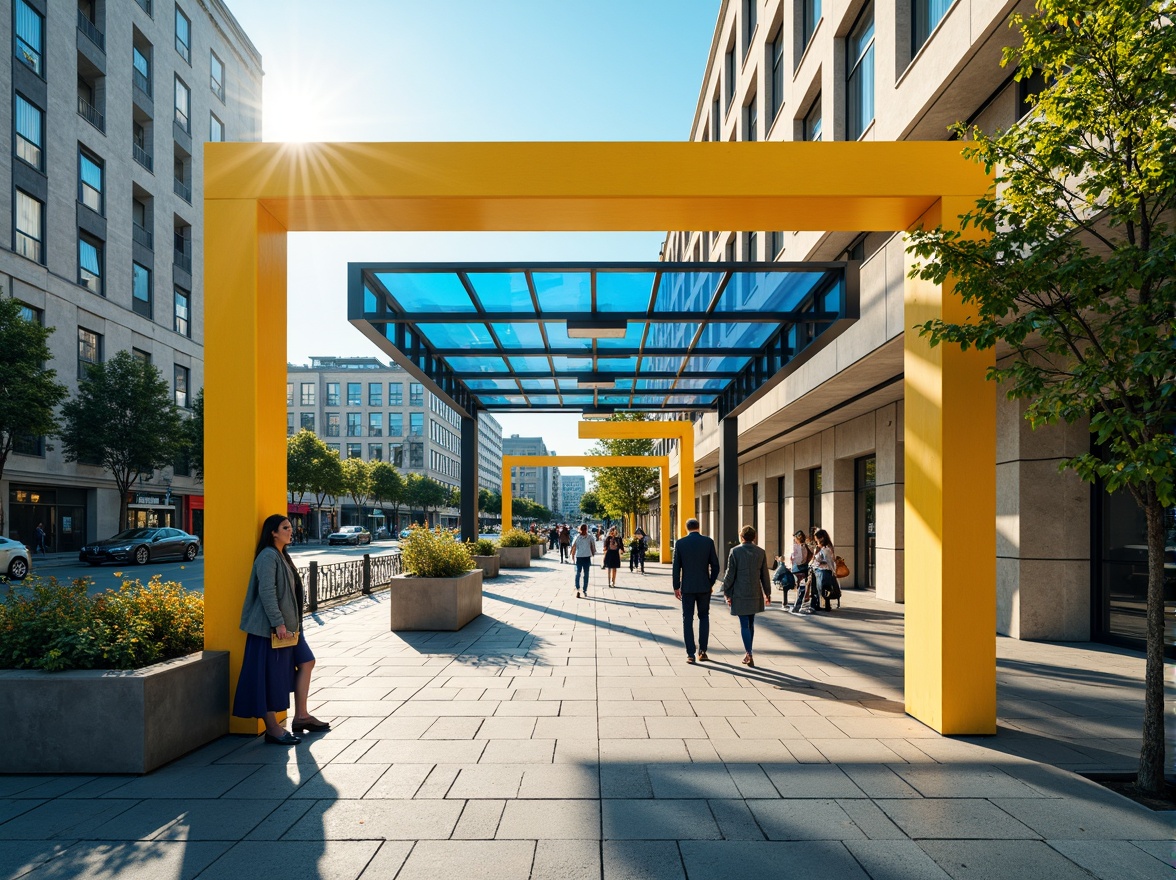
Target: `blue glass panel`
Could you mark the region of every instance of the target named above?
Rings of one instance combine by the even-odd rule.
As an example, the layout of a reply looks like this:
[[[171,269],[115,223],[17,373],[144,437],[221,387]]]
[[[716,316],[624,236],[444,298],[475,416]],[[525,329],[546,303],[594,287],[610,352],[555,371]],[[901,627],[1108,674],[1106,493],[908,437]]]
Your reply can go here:
[[[522,348],[542,348],[544,344],[538,324],[520,322],[511,324],[497,323],[492,325],[495,333],[502,344],[504,351]]]
[[[648,307],[652,291],[652,284],[656,275],[652,272],[619,272],[601,271],[596,274],[597,312],[644,312]]]
[[[446,361],[453,370],[458,373],[497,373],[504,374],[508,372],[505,361],[499,357],[467,357],[460,356],[446,358]]]
[[[523,389],[529,391],[544,391],[554,393],[556,392],[556,383],[554,379],[523,379],[521,382]]]
[[[452,272],[432,273],[377,273],[377,277],[399,305],[408,313],[435,312],[457,312],[466,313],[475,311],[474,305],[456,273]]]
[[[556,372],[562,375],[568,373],[576,374],[590,372],[592,365],[592,361],[590,357],[555,356],[552,359]]]
[[[550,373],[550,365],[546,357],[537,356],[521,357],[516,356],[509,359],[512,368],[518,372],[543,372]]]
[[[597,349],[603,351],[631,351],[636,352],[640,347],[646,324],[643,322],[629,322],[624,337],[616,338],[597,338]]]
[[[629,395],[625,394],[606,394],[602,393],[598,395],[598,401],[600,405],[625,406],[629,405]]]
[[[504,399],[508,405],[524,407],[526,404],[526,399],[521,395],[515,395],[511,396],[506,396]]]
[[[605,373],[617,373],[615,374],[627,373],[631,374],[636,372],[637,368],[637,357],[608,357],[602,356],[598,358],[598,372]]]
[[[561,405],[561,400],[559,396],[555,395],[529,395],[531,404],[535,406],[557,406]]]
[[[484,405],[507,405],[509,401],[508,397],[500,395],[485,395],[479,394],[478,398]]]
[[[496,350],[497,347],[486,326],[478,323],[464,324],[455,323],[451,324],[417,324],[418,332],[436,349],[479,349]]]
[[[688,359],[685,366],[686,372],[737,372],[745,367],[750,361],[751,357],[694,357]]]
[[[652,357],[646,356],[642,358],[641,373],[653,372],[664,373],[664,372],[677,373],[682,365],[682,357],[660,356]]]
[[[824,272],[735,272],[724,291],[716,308],[716,313],[726,313],[746,311],[788,311],[796,308],[811,292],[824,276]]]
[[[541,312],[566,312],[591,313],[591,283],[590,274],[586,272],[534,272],[532,275]]]
[[[375,293],[365,284],[364,289],[363,309],[365,313],[369,314],[378,312],[379,307],[379,302]]]
[[[699,322],[683,322],[675,323],[655,322],[650,324],[650,330],[645,342],[645,348],[681,348],[684,352],[694,338],[699,326]]]
[[[534,314],[534,307],[524,273],[519,272],[487,272],[483,273],[468,273],[467,277],[484,309],[489,312],[522,312]]]
[[[778,328],[779,324],[755,323],[711,322],[705,326],[696,347],[705,349],[728,348],[761,348]]]
[[[591,351],[592,339],[573,339],[568,336],[565,322],[545,322],[544,326],[550,346],[554,350],[566,352]]]
[[[665,395],[635,395],[632,401],[632,405],[637,406],[660,406],[665,400]]]
[[[669,317],[676,313],[697,314],[705,312],[724,273],[720,272],[669,272],[662,275],[654,310]]]
[[[472,391],[518,391],[518,386],[514,380],[508,379],[468,379],[463,382]]]
[[[695,390],[722,391],[729,385],[732,380],[728,379],[716,378],[707,379],[701,378],[690,378],[683,376],[678,379],[675,388],[678,390]]]
[[[593,404],[594,400],[593,395],[577,394],[565,394],[562,399],[566,405],[577,406]]]
[[[670,390],[674,387],[675,380],[667,378],[665,379],[637,379],[636,388],[639,391]]]
[[[691,396],[681,395],[674,395],[667,398],[667,404],[671,406],[698,407],[710,407],[715,401],[718,395],[707,398],[696,398]]]

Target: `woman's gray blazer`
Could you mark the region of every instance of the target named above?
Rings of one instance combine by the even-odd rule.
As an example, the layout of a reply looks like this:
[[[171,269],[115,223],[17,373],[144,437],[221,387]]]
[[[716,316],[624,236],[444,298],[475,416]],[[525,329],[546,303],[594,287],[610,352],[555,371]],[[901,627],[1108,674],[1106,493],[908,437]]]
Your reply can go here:
[[[765,598],[770,595],[771,585],[766,558],[766,552],[761,548],[751,543],[742,543],[731,550],[724,575],[722,586],[723,593],[731,600],[731,614],[736,615],[746,615],[759,613],[765,610]]]
[[[242,611],[240,630],[266,638],[280,625],[284,624],[290,632],[299,631],[302,613],[301,604],[301,586],[275,548],[270,547],[263,550],[255,559]]]

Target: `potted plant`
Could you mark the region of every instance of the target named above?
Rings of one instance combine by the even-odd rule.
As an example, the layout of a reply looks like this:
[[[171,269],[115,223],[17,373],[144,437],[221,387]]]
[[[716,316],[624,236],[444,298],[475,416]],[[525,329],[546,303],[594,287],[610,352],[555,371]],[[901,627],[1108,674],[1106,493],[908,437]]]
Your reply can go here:
[[[203,596],[174,582],[163,583],[157,575],[146,586],[138,581],[123,581],[119,589],[89,595],[90,578],[66,584],[32,577],[0,598],[0,717],[5,717],[10,738],[0,754],[0,773],[147,773],[225,734],[229,725],[229,652],[203,650]],[[85,736],[76,734],[79,716],[100,721],[85,724]]]
[[[467,544],[475,565],[482,571],[484,580],[497,577],[500,569],[500,562],[497,552],[497,547],[494,541],[484,538],[480,538]]]
[[[389,585],[391,625],[392,631],[457,631],[482,613],[482,571],[475,566],[469,549],[448,530],[413,527],[401,543],[401,555],[404,574],[394,577]]]
[[[510,528],[502,532],[499,541],[499,556],[501,568],[530,568],[532,556],[532,543],[530,534],[519,529]]]
[[[542,534],[534,533],[529,533],[528,536],[531,542],[531,557],[534,559],[541,558],[545,552],[547,540]]]

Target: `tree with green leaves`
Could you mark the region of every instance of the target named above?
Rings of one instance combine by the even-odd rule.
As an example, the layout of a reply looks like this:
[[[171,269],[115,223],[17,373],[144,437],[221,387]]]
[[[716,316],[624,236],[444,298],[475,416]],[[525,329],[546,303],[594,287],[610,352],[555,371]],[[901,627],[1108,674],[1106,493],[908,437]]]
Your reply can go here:
[[[56,371],[46,366],[52,358],[47,339],[54,330],[29,319],[22,304],[0,291],[0,478],[14,446],[21,438],[54,436],[59,428],[55,410],[68,394],[67,387],[56,381]],[[3,505],[0,503],[0,530],[3,530]]]
[[[1148,553],[1144,724],[1137,786],[1145,792],[1160,792],[1164,782],[1164,607],[1166,518],[1176,504],[1176,245],[1172,224],[1176,203],[1176,74],[1176,6],[1169,0],[1038,0],[1034,14],[1013,16],[1022,44],[1005,50],[1004,63],[1014,65],[1018,81],[1041,73],[1045,82],[1032,112],[1005,131],[957,130],[973,139],[964,153],[997,172],[997,188],[961,218],[961,229],[939,228],[914,233],[911,242],[918,261],[912,274],[939,284],[949,280],[975,317],[968,323],[929,322],[916,329],[932,343],[1001,350],[1001,359],[988,376],[1001,384],[1008,398],[1026,401],[1026,417],[1033,428],[1060,423],[1088,423],[1093,443],[1061,465],[1109,492],[1127,491],[1145,514]]]
[[[398,517],[399,508],[402,503],[405,485],[403,477],[395,467],[387,462],[380,461],[371,463],[370,469],[371,494],[373,503],[382,507],[385,503],[393,509],[393,515],[388,526],[389,530],[394,533],[399,532]]]
[[[358,457],[352,457],[341,462],[342,468],[342,489],[351,499],[357,508],[360,519],[360,525],[364,526],[364,509],[371,493],[370,470],[368,463]]]
[[[660,473],[657,467],[589,467],[595,486],[595,496],[607,515],[614,518],[646,511],[650,494],[660,486]],[[589,451],[591,455],[649,456],[653,454],[654,440],[645,438],[628,439],[604,439],[597,441]],[[616,413],[608,421],[647,421],[647,416],[643,413]]]
[[[70,461],[99,464],[111,473],[120,494],[119,524],[126,524],[127,518],[128,491],[135,482],[174,462],[183,447],[183,423],[172,400],[167,381],[157,367],[133,357],[128,351],[120,351],[107,362],[89,365],[76,397],[66,402],[62,409],[61,439],[65,458]]]
[[[501,512],[502,498],[500,493],[484,488],[479,488],[479,494],[478,507],[480,512],[492,516],[500,516]]]
[[[302,504],[307,493],[311,492],[321,460],[329,454],[329,449],[317,435],[305,428],[287,438],[287,477],[288,489],[295,504]]]
[[[580,509],[583,514],[591,519],[602,519],[606,514],[606,509],[594,490],[590,490],[583,493],[580,500]]]
[[[299,434],[309,434],[311,439],[304,441],[309,448],[311,454],[308,472],[305,479],[308,490],[314,497],[316,510],[322,511],[328,497],[334,498],[343,494],[343,468],[337,452],[329,448],[320,438],[308,431],[300,431]],[[321,538],[321,516],[315,516],[316,537]]]
[[[204,477],[203,463],[204,403],[204,392],[202,387],[193,400],[191,416],[184,423],[184,448],[182,455],[186,456],[194,474],[199,480],[203,481]]]

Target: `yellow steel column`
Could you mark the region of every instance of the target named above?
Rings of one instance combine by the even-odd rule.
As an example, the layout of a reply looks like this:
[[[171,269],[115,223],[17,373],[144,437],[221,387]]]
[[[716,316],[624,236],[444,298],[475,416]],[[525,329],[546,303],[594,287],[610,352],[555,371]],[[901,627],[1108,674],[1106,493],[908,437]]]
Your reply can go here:
[[[993,352],[962,351],[949,343],[932,348],[912,327],[935,318],[961,323],[970,316],[949,285],[940,286],[908,278],[905,285],[904,384],[905,408],[905,696],[907,712],[943,734],[992,734],[996,731],[995,584],[995,385],[984,377],[994,360]],[[974,199],[944,198],[919,221],[929,227],[949,223],[974,205]]]
[[[660,528],[660,561],[664,563],[670,561],[671,550],[670,495],[670,487],[668,466],[661,470]]]
[[[501,507],[501,528],[503,531],[512,527],[512,504],[511,465],[504,460],[502,478]]]
[[[244,639],[238,625],[260,527],[265,515],[286,511],[285,381],[286,373],[286,229],[253,199],[229,200],[208,199],[205,203],[205,381],[206,413],[204,442],[206,514],[205,649],[230,651],[230,700],[240,671]],[[255,734],[263,728],[256,720],[232,718],[230,731]]]

